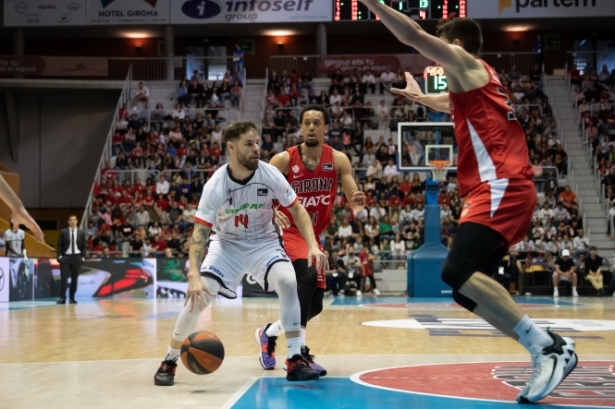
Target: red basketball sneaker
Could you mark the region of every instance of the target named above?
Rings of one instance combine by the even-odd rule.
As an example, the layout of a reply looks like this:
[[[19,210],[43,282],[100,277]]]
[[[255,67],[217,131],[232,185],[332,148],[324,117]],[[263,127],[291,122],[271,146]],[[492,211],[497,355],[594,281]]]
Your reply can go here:
[[[177,362],[169,360],[164,360],[161,364],[155,375],[154,380],[155,385],[160,386],[170,386],[174,385],[174,378],[177,367]]]

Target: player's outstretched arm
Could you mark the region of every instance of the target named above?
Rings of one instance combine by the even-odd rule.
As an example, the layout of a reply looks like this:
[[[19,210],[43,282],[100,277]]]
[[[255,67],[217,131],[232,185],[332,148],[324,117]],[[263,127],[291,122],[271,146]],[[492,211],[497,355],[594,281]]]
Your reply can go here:
[[[365,194],[359,190],[353,177],[352,172],[352,167],[348,158],[346,155],[338,151],[334,151],[335,166],[339,173],[339,178],[342,189],[351,208],[356,214],[362,211],[365,205]]]
[[[413,100],[430,107],[438,111],[443,112],[450,113],[450,107],[449,94],[445,93],[437,95],[427,95],[423,93],[415,79],[410,73],[406,72],[405,75],[407,85],[405,89],[395,88],[391,88],[391,92],[395,94],[401,95],[408,99]]]
[[[12,211],[12,218],[14,225],[18,226],[21,224],[27,227],[32,233],[37,241],[43,243],[44,241],[44,235],[41,229],[24,207],[22,202],[2,176],[0,176],[0,199],[3,200]]]
[[[415,48],[423,55],[428,58],[441,64],[447,71],[464,69],[466,64],[470,64],[470,67],[474,67],[474,58],[459,46],[447,44],[440,39],[425,32],[420,25],[407,16],[382,3],[378,0],[361,0],[371,11],[378,15],[380,19],[391,32],[403,43],[411,46]]]
[[[328,269],[328,262],[326,257],[320,249],[314,234],[313,226],[309,216],[302,204],[296,201],[295,204],[288,208],[300,232],[308,244],[308,254],[307,258],[308,264],[308,268],[311,264],[314,258],[316,262],[315,268],[319,271],[324,268],[325,270]]]
[[[192,239],[189,250],[189,257],[190,263],[188,277],[189,281],[187,297],[184,306],[190,301],[190,311],[192,311],[194,304],[196,298],[199,309],[203,309],[208,303],[202,293],[204,291],[210,295],[215,296],[205,285],[200,275],[200,267],[204,259],[206,246],[211,233],[211,228],[199,223],[195,223]]]

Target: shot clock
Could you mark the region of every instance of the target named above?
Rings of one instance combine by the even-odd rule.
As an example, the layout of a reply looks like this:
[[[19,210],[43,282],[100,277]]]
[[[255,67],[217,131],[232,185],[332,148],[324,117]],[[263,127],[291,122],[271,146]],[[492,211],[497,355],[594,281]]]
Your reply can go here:
[[[448,92],[448,85],[447,80],[442,67],[440,66],[430,66],[425,68],[423,75],[425,86],[425,94],[439,94]]]

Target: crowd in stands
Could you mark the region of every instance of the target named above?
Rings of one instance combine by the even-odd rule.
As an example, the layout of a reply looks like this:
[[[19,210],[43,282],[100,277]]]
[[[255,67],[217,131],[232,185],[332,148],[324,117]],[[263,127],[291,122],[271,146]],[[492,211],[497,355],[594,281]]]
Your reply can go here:
[[[354,215],[340,190],[330,226],[321,240],[332,258],[330,265],[338,265],[336,258],[347,257],[351,248],[358,256],[365,246],[372,261],[402,268],[409,252],[423,244],[425,181],[418,173],[399,172],[397,166],[397,146],[391,133],[397,122],[430,121],[431,108],[390,96],[389,86],[405,88],[405,79],[401,71],[376,78],[370,73],[333,74],[328,89],[318,89],[309,72],[272,74],[268,82],[267,108],[262,127],[262,157],[266,162],[278,151],[302,142],[298,121],[300,109],[311,102],[329,107],[333,119],[325,142],[348,155],[353,164],[356,183],[367,194],[367,207]],[[222,132],[209,112],[192,118],[174,117],[168,129],[144,129],[144,124],[123,107],[123,119],[113,143],[114,157],[101,172],[101,183],[95,187],[95,199],[88,220],[88,235],[91,249],[97,253],[107,249],[116,254],[161,256],[169,248],[177,256],[185,256],[197,206],[204,184],[211,173],[226,161],[222,148]],[[582,222],[574,193],[567,187],[558,186],[558,174],[566,175],[566,158],[547,99],[540,89],[540,73],[519,73],[514,66],[508,72],[501,70],[500,79],[516,106],[517,117],[525,130],[532,163],[547,167],[544,178],[536,183],[544,198],[537,207],[534,220],[525,240],[517,245],[516,251],[555,254],[566,247],[581,253],[589,247],[582,231]],[[455,174],[449,173],[448,181],[441,184],[438,201],[441,206],[443,245],[450,246],[462,210]],[[121,169],[143,169],[140,178],[131,179],[123,176]],[[382,109],[370,105],[374,93],[382,93]],[[364,134],[368,130],[383,133],[376,141]],[[410,152],[402,152],[402,161],[409,160]],[[385,99],[395,101],[388,107]]]
[[[603,65],[599,73],[591,67],[586,69],[584,75],[580,74],[578,70],[573,69],[571,73],[571,82],[576,85],[575,94],[581,120],[582,127],[585,131],[584,142],[589,144],[592,148],[594,165],[601,178],[601,182],[604,187],[605,196],[611,204],[615,205],[615,69],[609,72],[607,66]],[[611,210],[611,216],[615,215],[615,210]]]

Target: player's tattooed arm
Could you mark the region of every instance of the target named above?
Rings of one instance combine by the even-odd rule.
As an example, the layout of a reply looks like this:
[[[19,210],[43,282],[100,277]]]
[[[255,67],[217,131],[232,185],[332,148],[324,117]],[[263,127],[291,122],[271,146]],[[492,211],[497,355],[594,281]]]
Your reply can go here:
[[[189,275],[194,275],[198,276],[200,267],[204,259],[206,247],[208,241],[211,233],[211,228],[201,224],[195,223],[191,244],[189,249],[190,267],[190,271]]]

